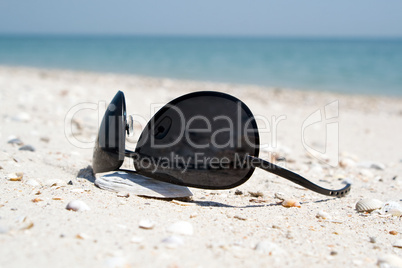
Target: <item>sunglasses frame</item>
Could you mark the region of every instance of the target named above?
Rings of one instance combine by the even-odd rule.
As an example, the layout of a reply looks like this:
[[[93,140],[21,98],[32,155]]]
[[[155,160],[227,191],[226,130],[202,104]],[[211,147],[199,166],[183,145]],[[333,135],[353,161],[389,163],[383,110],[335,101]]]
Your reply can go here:
[[[139,141],[146,132],[151,133],[153,127],[152,122],[156,122],[170,108],[183,101],[196,97],[209,96],[223,98],[240,104],[242,108],[251,120],[252,128],[255,129],[254,136],[256,146],[252,155],[248,154],[246,159],[253,164],[248,166],[249,170],[246,175],[235,183],[221,187],[217,186],[198,185],[184,182],[176,178],[142,171],[137,168],[135,160],[145,156],[141,152],[141,147],[137,146],[134,152],[125,149],[125,141],[126,133],[129,129],[127,121],[125,98],[123,92],[118,91],[106,111],[100,127],[93,154],[93,167],[94,173],[98,173],[121,170],[120,168],[124,161],[124,157],[129,157],[133,159],[137,171],[130,171],[155,179],[179,185],[197,188],[218,190],[229,189],[240,185],[246,182],[252,175],[256,167],[282,177],[313,191],[328,196],[342,197],[349,193],[352,185],[348,184],[341,189],[337,190],[326,189],[315,184],[303,177],[291,171],[259,158],[259,142],[260,142],[257,124],[251,111],[243,102],[232,96],[225,93],[210,91],[202,91],[190,93],[177,98],[173,100],[164,106],[154,115],[140,135]]]

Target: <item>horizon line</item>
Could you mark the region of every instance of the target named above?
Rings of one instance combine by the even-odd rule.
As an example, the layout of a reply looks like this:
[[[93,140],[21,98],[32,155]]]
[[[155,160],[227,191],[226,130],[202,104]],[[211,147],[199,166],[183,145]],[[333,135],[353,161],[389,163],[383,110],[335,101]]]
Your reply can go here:
[[[21,37],[48,37],[52,36],[57,37],[128,37],[169,38],[211,38],[234,39],[239,38],[262,39],[372,39],[402,39],[402,36],[373,35],[295,35],[270,35],[266,34],[266,35],[260,34],[262,35],[228,34],[176,34],[146,33],[148,34],[140,33],[56,33],[52,32],[46,33],[27,33],[19,32],[21,33],[9,32],[0,32],[0,36]]]

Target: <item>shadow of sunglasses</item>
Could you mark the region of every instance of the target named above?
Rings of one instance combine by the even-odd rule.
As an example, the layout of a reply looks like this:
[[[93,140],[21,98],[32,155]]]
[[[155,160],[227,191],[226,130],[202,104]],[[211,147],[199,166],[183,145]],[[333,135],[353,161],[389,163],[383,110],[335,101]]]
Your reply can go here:
[[[260,145],[257,124],[251,111],[243,102],[232,96],[224,93],[205,91],[192,93],[176,98],[161,108],[146,125],[138,140],[135,151],[130,151],[125,148],[126,133],[132,132],[132,126],[126,112],[125,96],[120,90],[109,105],[102,120],[93,153],[93,167],[94,173],[99,173],[119,170],[124,161],[125,156],[133,159],[135,170],[139,174],[162,181],[185,186],[206,189],[229,189],[242,184],[248,180],[257,167],[289,180],[306,188],[324,195],[341,197],[347,194],[351,188],[351,184],[347,184],[344,188],[337,190],[325,189],[315,184],[295,173],[265,160],[258,158]]]

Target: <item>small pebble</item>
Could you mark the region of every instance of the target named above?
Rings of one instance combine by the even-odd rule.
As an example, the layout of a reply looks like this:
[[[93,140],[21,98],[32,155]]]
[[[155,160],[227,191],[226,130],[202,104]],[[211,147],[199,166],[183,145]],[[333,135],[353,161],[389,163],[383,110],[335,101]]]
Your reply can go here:
[[[242,216],[236,215],[232,218],[234,218],[239,220],[246,221],[247,219],[247,218]]]
[[[243,192],[240,190],[236,189],[235,193],[233,194],[238,195],[243,195]]]
[[[193,235],[194,229],[193,231],[193,227],[191,223],[184,221],[180,221],[176,222],[167,227],[167,231],[173,233],[183,235]]]
[[[249,191],[249,193],[252,197],[256,197],[256,198],[260,197],[264,197],[264,194],[260,191],[255,192]]]
[[[23,145],[23,142],[18,138],[12,138],[8,140],[8,143],[11,144],[19,145]]]
[[[50,139],[49,137],[42,137],[41,136],[40,141],[47,143],[51,140]]]
[[[143,221],[142,219],[139,223],[139,227],[143,229],[153,229],[155,226],[155,222],[151,220],[145,219]]]
[[[393,235],[397,235],[398,233],[398,232],[394,230],[390,230],[392,231],[389,231],[389,234]]]
[[[33,146],[29,145],[25,145],[19,148],[20,151],[29,151],[34,152],[35,150],[35,148]]]
[[[118,197],[122,197],[127,198],[131,195],[127,192],[118,192],[117,195]]]
[[[173,249],[178,247],[184,244],[184,240],[180,237],[176,236],[170,236],[162,240],[162,244],[163,243],[165,244],[167,248]]]
[[[68,203],[66,207],[67,210],[71,210],[80,212],[81,211],[89,211],[90,209],[88,205],[84,202],[80,200],[73,200]]]
[[[376,237],[369,237],[370,244],[371,243],[376,243]]]

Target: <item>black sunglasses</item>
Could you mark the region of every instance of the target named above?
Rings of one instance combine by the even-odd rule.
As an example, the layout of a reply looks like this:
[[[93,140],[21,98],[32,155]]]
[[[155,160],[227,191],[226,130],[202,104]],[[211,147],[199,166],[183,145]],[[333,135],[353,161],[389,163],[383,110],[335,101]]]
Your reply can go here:
[[[299,175],[281,167],[259,158],[259,134],[255,119],[251,111],[242,101],[226,93],[204,91],[187,94],[173,100],[161,108],[147,124],[140,136],[135,151],[130,151],[125,148],[126,133],[131,134],[133,130],[132,123],[132,117],[126,115],[126,107],[124,93],[119,91],[107,108],[100,127],[93,154],[93,167],[94,173],[99,173],[119,170],[125,157],[131,157],[134,163],[135,171],[139,174],[155,179],[170,183],[191,187],[206,189],[229,189],[242,184],[248,180],[256,167],[260,168],[289,180],[306,188],[324,195],[341,197],[347,194],[351,188],[351,184],[347,184],[344,188],[337,190],[324,189]]]

